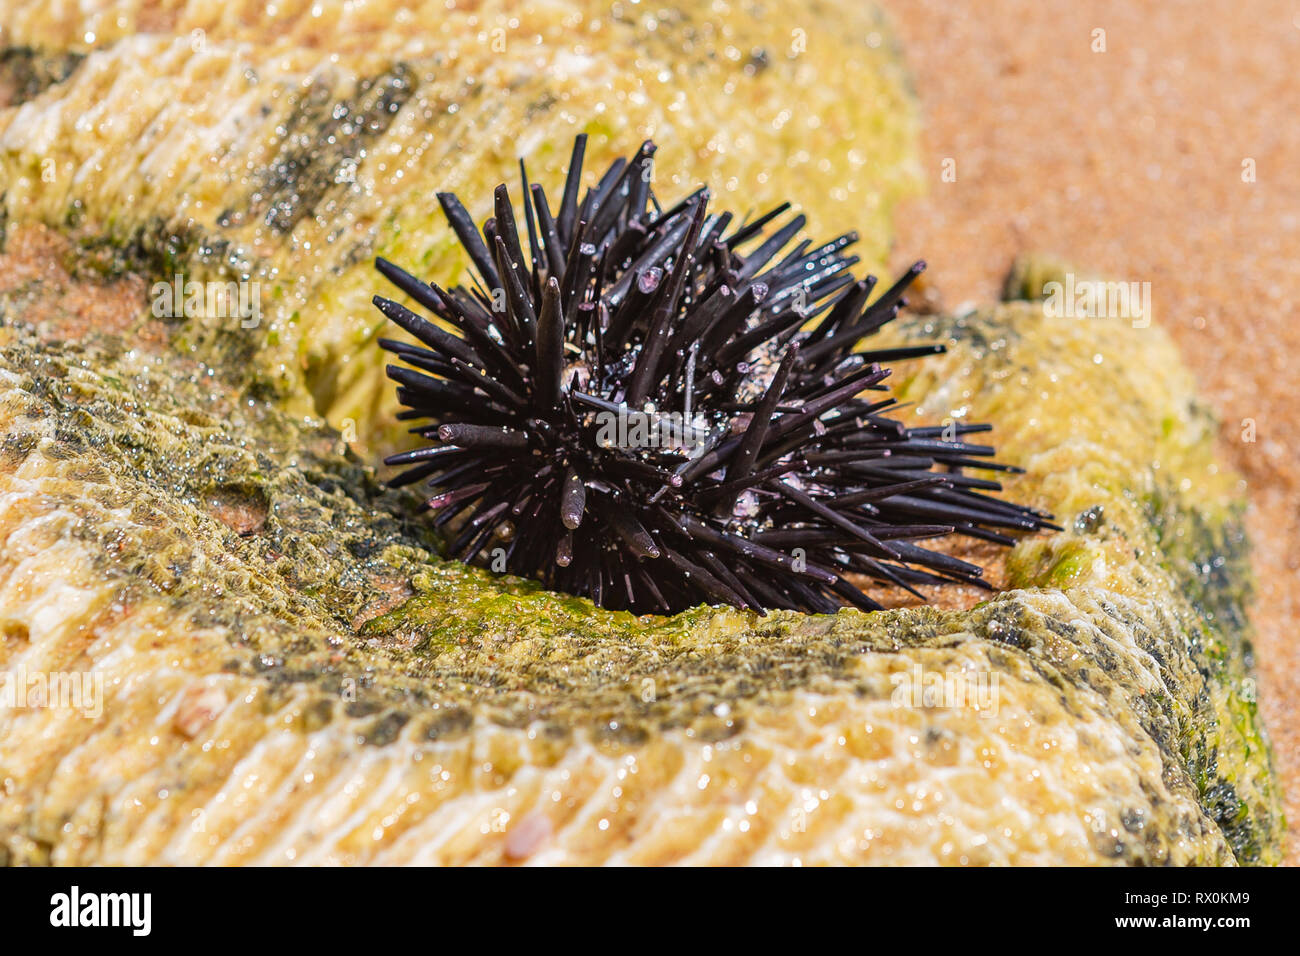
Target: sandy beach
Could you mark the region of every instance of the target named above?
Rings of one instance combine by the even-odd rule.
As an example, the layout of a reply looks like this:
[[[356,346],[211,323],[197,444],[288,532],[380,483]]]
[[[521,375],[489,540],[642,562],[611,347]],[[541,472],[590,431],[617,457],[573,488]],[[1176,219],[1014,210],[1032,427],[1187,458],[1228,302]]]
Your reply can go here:
[[[1086,271],[1129,282],[1149,282],[1155,321],[1171,330],[1220,419],[1222,456],[1244,476],[1258,587],[1255,614],[1261,707],[1272,737],[1292,823],[1288,860],[1300,863],[1300,706],[1300,651],[1295,638],[1300,559],[1295,550],[1300,434],[1294,415],[1294,356],[1300,340],[1296,301],[1300,293],[1300,183],[1292,166],[1300,146],[1300,86],[1290,65],[1300,57],[1300,8],[1281,2],[1074,3],[1003,0],[997,6],[896,0],[889,3],[925,114],[922,164],[929,193],[899,210],[895,266],[926,257],[932,282],[948,305],[994,298],[1013,258],[1031,252],[1054,253]]]

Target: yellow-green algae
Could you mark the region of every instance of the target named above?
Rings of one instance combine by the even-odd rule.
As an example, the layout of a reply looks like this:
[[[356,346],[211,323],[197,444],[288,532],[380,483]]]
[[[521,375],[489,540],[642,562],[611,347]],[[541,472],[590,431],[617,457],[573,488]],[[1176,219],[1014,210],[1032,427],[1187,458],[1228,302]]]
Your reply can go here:
[[[671,619],[638,619],[440,560],[409,496],[389,492],[313,413],[356,426],[384,417],[368,261],[377,252],[448,281],[463,267],[434,209],[433,191],[451,187],[480,205],[522,152],[535,178],[555,180],[573,131],[593,132],[596,159],[628,151],[643,134],[663,142],[660,191],[671,195],[707,178],[726,204],[801,199],[819,233],[861,228],[870,263],[883,258],[890,205],[911,185],[914,118],[873,9],[814,6],[794,20],[730,16],[752,5],[683,4],[652,28],[642,11],[598,19],[591,4],[488,4],[446,18],[450,44],[407,37],[380,3],[321,25],[295,10],[253,36],[229,6],[193,2],[165,10],[132,3],[122,21],[20,8],[7,41],[43,53],[10,58],[43,71],[0,118],[0,163],[8,222],[46,221],[82,241],[78,273],[138,271],[153,279],[252,277],[263,283],[264,323],[251,332],[206,316],[181,322],[171,352],[113,340],[42,344],[23,326],[30,300],[4,302],[2,480],[40,483],[42,504],[78,517],[60,532],[96,556],[92,567],[68,570],[106,618],[161,613],[192,633],[194,668],[217,667],[262,691],[255,706],[270,714],[294,699],[292,735],[351,727],[359,747],[456,740],[492,727],[543,727],[554,759],[577,738],[620,752],[652,751],[662,741],[724,741],[785,720],[791,700],[810,689],[839,701],[888,699],[891,674],[911,661],[1002,674],[1007,698],[1053,734],[1073,735],[1103,787],[1073,784],[1094,862],[1276,862],[1283,823],[1253,694],[1243,609],[1248,590],[1235,481],[1214,466],[1211,422],[1163,332],[1097,320],[1053,320],[1025,301],[954,317],[920,316],[899,325],[898,337],[950,342],[950,355],[901,370],[899,384],[924,419],[995,420],[1002,457],[1030,468],[1007,492],[1056,512],[1067,530],[1022,541],[1007,560],[1012,590],[967,613],[926,609],[814,617],[698,609]],[[0,857],[16,861],[99,860],[126,818],[84,807],[122,790],[106,779],[71,795],[56,774],[66,762],[48,734],[23,738],[11,724],[10,739],[54,749],[40,774],[18,774],[0,749]],[[518,40],[539,34],[542,61],[579,37],[588,57],[559,79],[539,72]],[[0,622],[6,661],[36,639],[38,621],[15,603]],[[952,744],[947,712],[899,713],[929,749]],[[164,779],[197,794],[208,778],[201,757],[176,749]],[[110,727],[125,740],[143,726],[124,687],[109,702]],[[1016,292],[1036,291],[1050,264],[1021,269]],[[849,731],[846,747],[865,759],[872,747]],[[991,833],[991,859],[1019,859]],[[497,26],[505,30],[506,53],[491,49]],[[133,36],[149,7],[151,35]],[[808,55],[789,47],[802,29]],[[1123,741],[1122,757],[1096,737]],[[841,192],[808,194],[817,181]]]
[[[1053,318],[1032,298],[955,318],[934,316],[899,327],[900,340],[940,339],[962,344],[941,360],[919,364],[899,390],[900,399],[917,401],[921,417],[995,421],[1000,455],[1029,468],[1028,476],[1007,482],[1008,494],[1036,500],[1064,519],[1064,532],[1022,540],[1007,560],[1009,585],[1131,597],[1154,603],[1167,615],[1164,633],[1193,647],[1191,659],[1203,674],[1222,742],[1211,742],[1192,733],[1178,739],[1207,801],[1226,830],[1239,826],[1244,815],[1232,788],[1251,790],[1276,807],[1275,781],[1255,760],[1269,763],[1268,745],[1255,710],[1252,651],[1245,612],[1252,590],[1243,524],[1244,504],[1240,479],[1216,464],[1212,448],[1217,425],[1210,409],[1196,398],[1193,383],[1164,330],[1125,318]],[[1020,263],[1012,275],[1031,277],[1008,293],[1042,291],[1042,281],[1062,278],[1063,267],[1041,259]],[[1276,860],[1278,855],[1254,849],[1248,856]]]
[[[1211,426],[1163,332],[1109,321],[1049,319],[1037,303],[1015,302],[957,317],[917,316],[901,324],[899,337],[948,342],[948,356],[916,364],[900,385],[930,421],[953,415],[996,419],[1004,458],[1027,466],[1007,493],[1056,512],[1067,530],[1023,540],[1008,559],[1015,589],[966,612],[920,609],[821,616],[700,609],[669,619],[613,614],[525,582],[435,559],[433,541],[407,495],[384,490],[329,429],[249,398],[239,375],[112,342],[44,345],[23,330],[22,308],[6,308],[9,343],[0,355],[5,430],[0,475],[51,475],[43,500],[81,515],[69,532],[99,556],[85,577],[111,590],[97,599],[123,609],[158,606],[202,635],[224,670],[265,687],[262,710],[308,695],[289,731],[312,734],[343,720],[364,748],[403,740],[448,741],[496,728],[540,728],[554,761],[579,739],[633,754],[680,733],[702,744],[746,738],[806,690],[844,700],[889,699],[890,676],[912,659],[933,668],[982,668],[1003,676],[1003,707],[1023,706],[1049,734],[1077,734],[1097,773],[1131,758],[1144,796],[1118,798],[1112,780],[1076,811],[1109,822],[1090,831],[1096,862],[1276,862],[1282,823],[1263,730],[1255,713],[1242,608],[1248,586],[1232,482],[1209,455]],[[25,781],[26,810],[0,820],[0,842],[14,861],[57,857],[60,838],[44,835],[59,802],[42,799],[41,781]],[[905,714],[942,740],[944,711]],[[11,651],[30,625],[13,613],[1,624]],[[1123,740],[1132,757],[1119,757],[1094,734]],[[520,768],[500,757],[495,773]]]
[[[670,202],[707,179],[719,205],[743,216],[788,199],[807,212],[822,236],[858,229],[863,261],[877,268],[886,257],[893,204],[917,187],[915,108],[880,12],[870,3],[790,5],[689,0],[668,6],[589,0],[377,1],[363,6],[190,2],[176,4],[129,3],[50,13],[42,3],[23,4],[7,16],[5,40],[17,50],[83,56],[62,82],[26,84],[42,91],[0,117],[0,178],[4,213],[12,222],[39,221],[119,254],[102,258],[104,268],[139,270],[151,279],[246,280],[259,283],[263,318],[256,330],[222,317],[189,317],[178,344],[228,368],[242,367],[303,414],[318,411],[375,450],[400,434],[388,426],[396,406],[373,340],[384,326],[369,297],[384,288],[370,263],[380,254],[439,284],[459,282],[467,263],[437,207],[436,192],[455,191],[479,221],[490,215],[493,187],[502,180],[517,188],[520,156],[534,182],[560,183],[575,133],[589,133],[588,168],[597,169],[651,136],[659,145],[655,188]]]

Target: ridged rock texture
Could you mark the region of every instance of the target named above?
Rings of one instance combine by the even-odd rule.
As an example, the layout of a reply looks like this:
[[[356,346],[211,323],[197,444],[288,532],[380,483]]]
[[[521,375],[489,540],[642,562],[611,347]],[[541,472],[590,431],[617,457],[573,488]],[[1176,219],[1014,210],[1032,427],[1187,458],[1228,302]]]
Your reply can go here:
[[[865,263],[884,259],[893,204],[917,183],[911,149],[918,127],[880,15],[872,6],[818,3],[796,12],[750,1],[723,5],[697,0],[653,10],[606,0],[280,4],[269,19],[263,0],[185,3],[91,2],[53,14],[46,3],[20,3],[6,12],[9,84],[15,99],[66,73],[55,91],[28,99],[0,117],[1,203],[10,221],[37,221],[73,232],[100,248],[106,269],[140,268],[154,276],[259,282],[263,320],[256,334],[200,316],[183,329],[184,340],[235,369],[254,347],[263,357],[248,373],[304,413],[320,409],[337,428],[352,421],[364,439],[397,408],[370,344],[383,325],[370,306],[376,254],[428,275],[458,276],[467,261],[440,216],[437,191],[462,194],[477,222],[491,214],[492,186],[517,179],[516,159],[525,155],[535,182],[561,182],[575,133],[591,134],[590,165],[602,167],[647,137],[661,145],[654,188],[675,199],[707,176],[717,203],[738,215],[792,198],[817,218],[819,236],[858,230]]]
[[[8,14],[0,72],[0,164],[6,212],[0,309],[0,673],[102,675],[96,712],[0,701],[0,863],[1269,863],[1278,860],[1282,818],[1254,698],[1244,604],[1249,595],[1237,484],[1211,458],[1212,421],[1163,332],[1116,320],[1054,318],[1020,294],[1040,289],[1050,266],[1027,265],[1006,303],[959,314],[911,313],[891,333],[898,342],[945,342],[947,355],[898,367],[894,381],[918,422],[993,420],[1000,458],[1028,469],[1007,481],[1007,496],[1054,513],[1066,531],[1023,539],[994,570],[1010,589],[971,609],[909,608],[819,616],[696,609],[671,618],[631,617],[435,557],[438,543],[407,493],[386,490],[365,461],[390,448],[369,261],[377,253],[452,284],[464,268],[432,195],[446,188],[487,203],[523,153],[535,180],[557,181],[574,132],[585,128],[608,159],[652,135],[661,145],[658,191],[671,198],[706,180],[725,207],[802,200],[818,236],[855,227],[884,255],[890,206],[912,183],[912,112],[877,14],[854,4],[748,18],[748,5],[685,4],[652,25],[636,5],[490,2],[450,13],[441,1],[405,17],[381,3],[342,16],[291,3],[270,27],[251,16],[265,4],[83,4],[76,12],[29,3]],[[252,278],[264,283],[262,322],[251,329],[217,317],[153,318],[149,285],[179,272],[196,279]]]

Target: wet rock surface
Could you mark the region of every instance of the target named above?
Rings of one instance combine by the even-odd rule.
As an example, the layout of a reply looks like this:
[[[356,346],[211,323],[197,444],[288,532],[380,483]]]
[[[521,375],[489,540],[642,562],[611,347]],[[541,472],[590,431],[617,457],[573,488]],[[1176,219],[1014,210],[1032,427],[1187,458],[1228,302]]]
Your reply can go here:
[[[1214,424],[1163,332],[1116,322],[1052,319],[1032,301],[907,317],[896,338],[948,343],[948,355],[897,369],[895,385],[921,421],[993,420],[1001,458],[1026,466],[1007,493],[1058,515],[1066,531],[1022,540],[996,571],[1010,589],[978,607],[764,617],[702,608],[671,618],[633,618],[444,560],[411,495],[387,490],[365,460],[397,439],[383,433],[367,259],[376,252],[453,277],[459,268],[447,230],[412,198],[436,187],[487,197],[528,130],[567,142],[574,112],[608,96],[590,75],[630,75],[618,52],[597,47],[580,82],[550,90],[516,62],[522,85],[448,92],[489,53],[466,42],[455,73],[430,50],[427,63],[387,24],[351,31],[338,68],[301,81],[322,60],[310,24],[292,20],[254,60],[193,2],[138,36],[101,35],[84,51],[85,24],[14,19],[30,48],[90,54],[60,80],[52,72],[0,113],[9,277],[0,294],[0,669],[8,674],[99,674],[99,692],[80,706],[0,705],[0,860],[12,863],[545,862],[1274,863],[1283,829],[1266,741],[1256,713],[1245,605],[1250,592],[1236,484],[1211,453]],[[181,269],[190,277],[266,281],[265,320],[248,329],[224,316],[153,316],[149,289]],[[673,30],[700,43],[679,67],[718,80],[832,98],[796,56],[715,63],[717,24],[685,15]],[[898,111],[897,77],[869,58],[857,79],[880,90],[871,115],[903,116],[897,128],[824,107],[828,138],[870,128],[892,171],[880,217],[905,181],[911,120]],[[193,109],[93,115],[160,71]],[[755,153],[700,156],[689,180],[745,175]],[[209,166],[185,166],[177,141],[239,147]],[[93,176],[98,149],[130,142],[145,151]],[[814,196],[817,231],[834,232],[843,198]],[[874,171],[851,161],[824,178],[864,190]],[[308,148],[355,117],[365,127],[332,150]],[[611,121],[603,148],[623,153],[639,131]],[[553,176],[564,157],[541,152],[537,172]],[[788,24],[774,23],[766,47],[789,42]],[[889,233],[855,221],[880,252]],[[797,165],[772,176],[784,187],[806,176]],[[744,141],[744,118],[718,128]],[[56,189],[39,178],[52,156]]]
[[[1023,540],[1007,561],[1017,588],[969,611],[922,608],[824,617],[699,609],[670,619],[607,613],[524,582],[442,561],[409,496],[385,490],[326,425],[291,418],[173,353],[42,342],[14,323],[1,356],[3,666],[10,672],[98,670],[106,675],[102,715],[21,706],[4,711],[1,769],[7,792],[0,832],[12,861],[95,862],[441,861],[513,859],[524,842],[543,860],[1262,863],[1275,859],[1280,821],[1263,735],[1255,714],[1239,607],[1245,592],[1233,506],[1202,489],[1161,500],[1162,475],[1114,474],[1073,443],[1094,440],[1075,420],[1007,422],[1006,445],[1041,444],[1016,492],[1065,512],[1084,497],[1093,502],[1063,533]],[[1027,367],[1046,334],[1058,345],[1053,362],[1071,363],[1068,329],[1045,330],[1041,310],[1024,302],[958,318],[912,317],[904,334],[948,336],[953,388]],[[1173,417],[1165,460],[1198,461],[1196,419]],[[1151,404],[1179,408],[1178,373],[1136,378]],[[1121,436],[1148,428],[1140,402],[1107,435],[1117,455],[1128,453]],[[1160,353],[1155,335],[1126,343],[1134,374]],[[1116,389],[1085,354],[1076,388]],[[510,818],[547,837],[506,843]],[[681,814],[683,832],[665,835],[663,814]],[[983,382],[980,401],[996,403],[999,391]],[[621,783],[636,766],[637,788]]]

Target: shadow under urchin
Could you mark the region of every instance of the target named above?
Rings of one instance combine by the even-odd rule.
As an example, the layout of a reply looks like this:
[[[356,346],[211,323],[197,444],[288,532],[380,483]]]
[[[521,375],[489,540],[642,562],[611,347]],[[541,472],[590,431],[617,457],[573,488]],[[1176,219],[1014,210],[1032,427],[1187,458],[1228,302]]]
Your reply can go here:
[[[473,288],[429,285],[381,257],[377,269],[447,329],[380,295],[373,302],[423,346],[382,338],[379,344],[407,364],[387,367],[412,432],[435,443],[392,456],[385,463],[405,468],[391,484],[425,483],[435,523],[447,529],[451,556],[527,577],[609,608],[670,614],[702,603],[831,613],[846,603],[868,611],[882,607],[857,585],[869,579],[908,589],[957,582],[989,588],[981,567],[915,542],[955,534],[1009,545],[1015,533],[1055,527],[1043,512],[990,496],[1000,485],[962,469],[1019,470],[991,460],[995,449],[963,439],[989,425],[907,428],[896,418],[882,363],[937,354],[941,344],[859,351],[862,342],[898,315],[906,289],[925,267],[919,262],[878,297],[875,277],[855,278],[854,232],[814,247],[798,214],[779,225],[789,202],[745,223],[709,210],[705,187],[665,210],[650,189],[654,144],[647,140],[630,160],[619,158],[579,200],[586,136],[578,136],[557,211],[520,162],[527,251],[521,243],[518,216],[505,184],[495,190],[495,215],[479,230],[456,195],[439,193],[440,205],[474,266]]]

